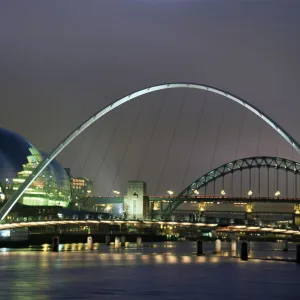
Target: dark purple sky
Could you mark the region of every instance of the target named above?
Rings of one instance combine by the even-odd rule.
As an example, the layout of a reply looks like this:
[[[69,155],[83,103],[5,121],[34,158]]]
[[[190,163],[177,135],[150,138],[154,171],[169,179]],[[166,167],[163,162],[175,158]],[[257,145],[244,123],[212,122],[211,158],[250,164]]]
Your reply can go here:
[[[224,89],[247,100],[260,108],[290,132],[296,139],[300,140],[299,118],[300,104],[299,96],[300,76],[300,1],[279,0],[261,1],[162,0],[34,1],[1,0],[0,5],[0,125],[23,135],[37,147],[48,152],[76,126],[107,103],[142,87],[166,82],[185,81],[204,83]],[[199,92],[178,90],[154,94],[124,107],[123,117],[103,163],[104,156],[121,111],[117,110],[102,120],[76,141],[58,158],[64,165],[71,167],[75,175],[85,175],[94,179],[99,171],[95,189],[97,194],[108,194],[112,188],[124,190],[127,179],[136,179],[137,175],[148,182],[150,194],[161,193],[170,188],[177,191],[211,168],[239,157],[255,155],[277,155],[298,158],[282,140],[278,145],[278,139],[274,133],[249,113],[223,98]],[[190,162],[190,168],[186,170],[199,116],[205,97],[207,97],[200,128]],[[162,99],[164,104],[157,128],[148,151],[149,141]],[[224,110],[224,121],[215,155],[213,154],[222,113]],[[236,149],[242,117],[245,119],[237,155]],[[181,101],[186,98],[179,119],[177,117]],[[169,152],[172,133],[178,122]],[[257,146],[259,134],[261,136],[259,150]],[[129,137],[130,142],[122,159]]]

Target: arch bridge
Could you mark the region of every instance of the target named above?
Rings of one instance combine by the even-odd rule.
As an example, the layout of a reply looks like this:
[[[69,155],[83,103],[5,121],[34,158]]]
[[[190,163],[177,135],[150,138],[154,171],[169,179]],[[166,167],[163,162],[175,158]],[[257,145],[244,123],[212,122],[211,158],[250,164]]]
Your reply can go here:
[[[0,219],[3,220],[13,207],[23,195],[25,191],[57,155],[79,135],[95,122],[111,111],[118,107],[143,95],[157,91],[178,88],[202,90],[220,95],[227,99],[232,101],[244,107],[259,117],[270,126],[281,136],[300,154],[300,144],[286,131],[282,127],[266,114],[256,107],[243,99],[221,89],[203,84],[191,83],[180,83],[170,83],[153,86],[142,89],[121,98],[105,107],[94,114],[76,128],[60,143],[52,151],[36,168],[27,178],[20,187],[5,204],[0,211]]]
[[[288,159],[268,156],[259,156],[255,157],[251,157],[235,160],[220,166],[206,173],[192,183],[174,198],[169,204],[162,214],[162,219],[168,219],[175,210],[188,198],[198,201],[201,199],[207,199],[212,202],[218,202],[221,200],[231,202],[238,200],[232,197],[226,198],[226,194],[224,186],[224,180],[225,176],[232,175],[237,171],[241,172],[244,170],[249,170],[249,181],[248,200],[251,202],[252,194],[254,202],[279,202],[288,203],[300,204],[300,200],[297,197],[298,175],[300,172],[300,163]],[[286,175],[286,197],[283,199],[279,199],[280,193],[278,189],[279,178],[278,175],[279,170],[284,171]],[[270,197],[270,169],[275,169],[277,173],[277,189],[275,197]],[[262,167],[267,169],[267,197],[261,197],[261,171]],[[288,173],[292,173],[294,176],[294,199],[287,200],[288,188]],[[256,198],[253,194],[252,190],[252,181],[251,170],[253,169],[258,169],[258,190]],[[216,181],[221,178],[222,180],[222,189],[223,195],[220,197],[216,197]],[[213,197],[207,197],[206,188],[211,182],[213,185]],[[199,190],[204,188],[204,195],[198,198]],[[241,175],[241,180],[240,187],[242,192],[243,181],[242,183],[243,178]],[[241,191],[241,199],[243,199]]]

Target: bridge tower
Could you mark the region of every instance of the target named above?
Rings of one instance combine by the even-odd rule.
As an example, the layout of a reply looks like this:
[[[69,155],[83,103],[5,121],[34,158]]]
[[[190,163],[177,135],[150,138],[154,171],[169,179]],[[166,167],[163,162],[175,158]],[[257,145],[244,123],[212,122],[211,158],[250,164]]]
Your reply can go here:
[[[129,219],[142,219],[147,217],[149,208],[149,204],[146,195],[145,197],[146,191],[146,183],[142,181],[129,181],[128,184],[127,191],[127,195],[124,196],[124,213],[126,218]]]

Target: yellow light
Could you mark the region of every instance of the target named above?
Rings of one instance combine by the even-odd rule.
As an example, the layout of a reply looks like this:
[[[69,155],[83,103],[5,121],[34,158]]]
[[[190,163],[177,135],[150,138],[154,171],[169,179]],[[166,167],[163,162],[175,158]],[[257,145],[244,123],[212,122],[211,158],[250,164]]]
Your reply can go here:
[[[275,195],[277,198],[280,194],[280,191],[276,191]]]
[[[105,208],[105,211],[111,211],[112,209],[112,205],[108,204]]]
[[[197,196],[199,193],[199,191],[198,190],[194,190],[194,192]]]
[[[250,189],[248,192],[248,196],[252,196],[253,194],[253,193]]]
[[[252,213],[252,210],[253,208],[251,204],[247,205],[246,206],[246,212],[248,213]]]
[[[171,190],[169,190],[166,192],[170,195],[173,195],[175,193]]]
[[[224,189],[221,191],[221,195],[224,195],[222,196],[226,195],[226,193]]]

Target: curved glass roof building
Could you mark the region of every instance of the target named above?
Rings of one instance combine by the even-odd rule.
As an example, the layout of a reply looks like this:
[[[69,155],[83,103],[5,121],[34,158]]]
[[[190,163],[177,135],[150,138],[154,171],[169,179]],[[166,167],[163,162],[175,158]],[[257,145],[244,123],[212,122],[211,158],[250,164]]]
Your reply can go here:
[[[21,185],[46,154],[39,151],[29,142],[21,136],[4,128],[0,128],[0,183],[6,198],[9,198],[14,191]],[[23,205],[56,206],[67,206],[71,199],[71,192],[70,179],[64,168],[56,161],[52,161],[51,163],[33,183],[27,190],[20,201]]]

